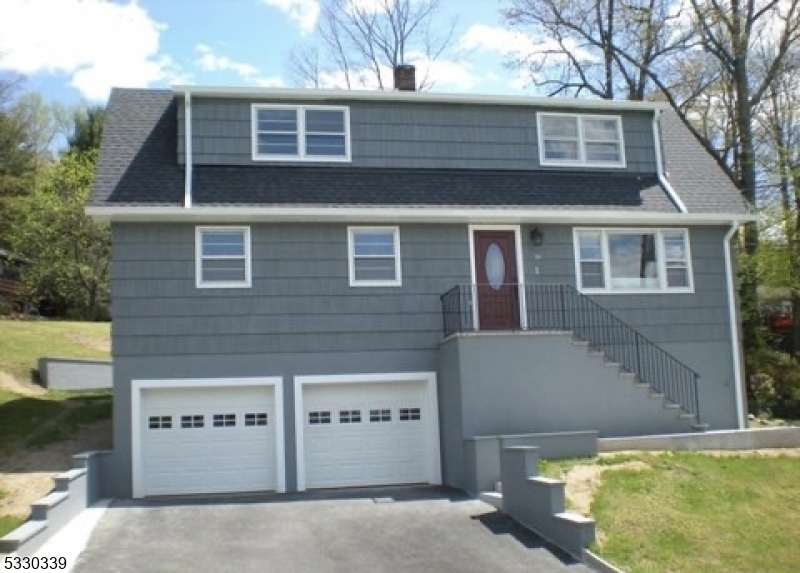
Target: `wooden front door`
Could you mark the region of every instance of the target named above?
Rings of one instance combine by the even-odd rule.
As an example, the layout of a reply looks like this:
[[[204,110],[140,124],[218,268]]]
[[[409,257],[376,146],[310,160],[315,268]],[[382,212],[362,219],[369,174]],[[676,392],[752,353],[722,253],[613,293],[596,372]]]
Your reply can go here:
[[[474,232],[475,267],[476,271],[478,316],[480,330],[510,330],[519,328],[519,291],[516,261],[515,234],[511,231],[480,230]]]

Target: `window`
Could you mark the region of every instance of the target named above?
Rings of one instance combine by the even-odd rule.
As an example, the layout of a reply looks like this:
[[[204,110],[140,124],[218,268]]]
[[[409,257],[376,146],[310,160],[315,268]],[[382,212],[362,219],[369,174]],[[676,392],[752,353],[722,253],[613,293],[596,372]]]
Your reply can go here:
[[[401,286],[401,264],[400,260],[399,227],[348,227],[349,269],[349,280],[350,286]]]
[[[421,419],[421,408],[401,408],[399,411],[399,417],[400,421],[412,421]]]
[[[252,109],[253,159],[259,161],[263,160],[306,161],[350,161],[349,110],[344,107],[270,105],[254,105]]]
[[[391,414],[390,409],[370,409],[370,422],[391,422]]]
[[[204,415],[182,415],[181,418],[181,428],[204,428]]]
[[[309,424],[313,425],[324,424],[331,424],[331,411],[314,411],[309,413]]]
[[[361,414],[360,410],[340,410],[339,413],[339,420],[340,424],[359,423],[361,422]]]
[[[542,165],[563,166],[583,165],[589,167],[625,167],[625,160],[621,118],[616,116],[539,113],[537,117],[538,138],[540,161]]]
[[[150,416],[148,419],[148,429],[172,429],[172,416]]]
[[[213,414],[213,427],[234,427],[236,424],[236,414]]]
[[[688,233],[686,229],[575,229],[576,272],[580,290],[584,292],[693,292]]]
[[[259,412],[261,413],[245,413],[245,426],[266,426],[268,423],[268,417],[267,413]]]
[[[251,250],[250,231],[249,227],[196,227],[196,287],[201,288],[249,288],[251,284]]]

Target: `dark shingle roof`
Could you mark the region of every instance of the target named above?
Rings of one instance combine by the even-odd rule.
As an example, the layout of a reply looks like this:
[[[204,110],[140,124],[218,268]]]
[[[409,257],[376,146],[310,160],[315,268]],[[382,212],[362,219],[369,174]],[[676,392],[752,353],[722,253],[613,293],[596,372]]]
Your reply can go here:
[[[699,213],[720,213],[743,214],[749,211],[748,205],[737,188],[716,162],[691,133],[672,109],[662,114],[661,129],[665,160],[664,168],[668,175],[669,182],[675,189],[690,212]]]
[[[678,211],[653,175],[606,172],[594,173],[561,171],[446,169],[381,169],[346,166],[281,166],[264,164],[251,166],[218,166],[196,165],[193,170],[193,203],[199,205],[344,205],[524,206],[556,210],[618,210],[673,212]],[[91,201],[91,205],[181,205],[183,201],[184,171],[177,161],[177,107],[173,93],[167,90],[114,89],[109,102],[101,153]],[[692,212],[747,212],[736,190],[714,162],[699,146],[677,118],[666,115],[663,131],[670,180]]]

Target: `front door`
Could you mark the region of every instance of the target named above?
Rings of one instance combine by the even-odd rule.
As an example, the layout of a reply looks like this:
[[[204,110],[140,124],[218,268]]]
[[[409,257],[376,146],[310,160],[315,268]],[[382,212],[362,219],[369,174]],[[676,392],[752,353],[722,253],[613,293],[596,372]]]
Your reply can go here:
[[[483,330],[510,330],[519,328],[519,292],[516,262],[515,235],[513,231],[491,230],[474,231],[475,264],[477,284],[477,297],[479,328]]]

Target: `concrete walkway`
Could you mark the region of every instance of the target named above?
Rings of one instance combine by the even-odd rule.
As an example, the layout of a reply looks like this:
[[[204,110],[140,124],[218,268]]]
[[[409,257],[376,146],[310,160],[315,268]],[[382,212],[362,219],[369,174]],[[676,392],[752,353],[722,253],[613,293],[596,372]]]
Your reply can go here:
[[[73,570],[77,573],[208,571],[243,571],[308,573],[394,573],[399,571],[508,573],[589,572],[586,567],[550,550],[540,539],[485,504],[449,489],[419,488],[352,490],[240,498],[226,497],[138,502],[116,502],[106,511]]]

